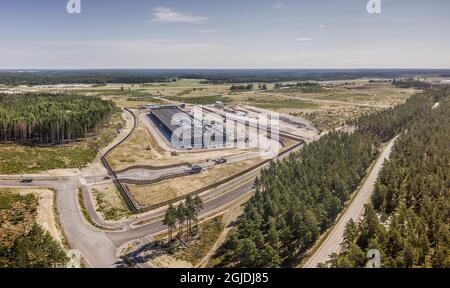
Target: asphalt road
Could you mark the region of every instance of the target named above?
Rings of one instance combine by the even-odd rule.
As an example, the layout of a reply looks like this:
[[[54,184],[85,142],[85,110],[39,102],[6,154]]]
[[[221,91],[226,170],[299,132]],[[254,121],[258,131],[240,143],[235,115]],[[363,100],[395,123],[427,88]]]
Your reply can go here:
[[[304,265],[303,268],[315,268],[318,264],[327,262],[330,258],[328,257],[333,253],[338,253],[342,250],[340,245],[343,241],[343,236],[346,223],[351,219],[357,222],[360,220],[364,213],[364,205],[369,203],[374,189],[377,178],[385,160],[389,158],[393,146],[396,139],[395,137],[384,149],[357,195],[353,200],[348,208],[332,229],[320,246]]]
[[[185,176],[186,172],[191,168],[188,166],[178,166],[173,168],[147,169],[139,168],[133,169],[117,174],[119,180],[136,180],[138,181],[143,180],[145,181],[150,180],[156,180],[160,179],[162,180],[164,176]],[[244,154],[228,156],[222,158],[227,160],[227,162],[219,165],[226,165],[251,159],[255,158],[260,156],[260,152],[250,152]],[[206,170],[207,169],[217,166],[216,162],[210,161],[206,161],[195,164]],[[88,183],[92,183],[101,182],[101,177],[91,177],[87,179]]]
[[[126,171],[121,173],[117,176],[119,180],[129,179],[132,180],[156,180],[161,179],[166,176],[173,176],[177,175],[182,176],[186,173],[186,169],[190,168],[187,166],[177,166],[179,167],[168,168],[164,168],[156,170],[143,169],[139,168]]]
[[[82,213],[78,201],[78,188],[85,189],[87,182],[81,176],[65,177],[33,177],[33,182],[28,184],[20,183],[21,176],[9,176],[0,178],[0,187],[15,188],[26,188],[35,187],[50,188],[55,190],[60,222],[71,247],[80,251],[90,267],[116,267],[122,264],[121,260],[115,256],[118,248],[129,241],[158,234],[167,229],[159,220],[136,228],[132,225],[149,218],[164,215],[164,209],[147,214],[128,221],[111,224],[102,221],[97,214],[88,193],[83,191],[87,210],[96,223],[109,228],[120,229],[115,231],[107,231],[98,229],[87,222]],[[200,212],[199,219],[207,217],[221,209],[223,209],[253,190],[253,180],[264,166],[209,191],[204,192],[201,196],[204,202],[204,207]],[[279,158],[287,157],[288,153]],[[295,150],[301,149],[302,145]]]
[[[167,228],[161,221],[157,221],[125,232],[108,232],[107,234],[113,243],[118,247],[130,241],[141,238],[158,234],[167,230]],[[208,202],[204,203],[203,208],[199,214],[199,219],[207,217],[214,213],[218,208],[224,208],[232,203],[236,200],[253,190],[253,181],[250,182],[216,198]]]
[[[12,176],[0,177],[0,187],[13,188],[28,188],[33,187],[50,188],[56,191],[56,202],[59,219],[64,233],[71,247],[80,251],[90,267],[116,267],[122,265],[121,260],[116,257],[117,248],[130,241],[145,237],[148,238],[163,231],[167,228],[159,221],[136,227],[132,226],[137,222],[165,214],[163,209],[154,211],[149,214],[141,215],[131,220],[111,224],[103,221],[99,218],[96,212],[86,186],[96,182],[106,182],[110,181],[103,176],[94,174],[97,169],[98,161],[86,169],[79,175],[67,177],[55,177],[45,176],[25,177],[35,179],[30,184],[20,183],[22,176]],[[253,179],[264,166],[209,191],[203,192],[201,196],[204,202],[204,207],[200,213],[200,218],[207,217],[221,209],[225,208],[232,203],[253,190]],[[119,229],[114,231],[101,230],[88,223],[79,207],[78,196],[79,187],[84,195],[84,204],[93,221],[108,228]],[[231,161],[241,161],[250,155],[235,156]],[[118,141],[127,134],[129,129],[125,129],[114,142]],[[278,158],[287,157],[288,153]],[[292,152],[301,148],[301,146],[296,148]]]
[[[87,223],[79,207],[77,193],[80,184],[77,177],[70,177],[65,180],[35,180],[31,183],[26,185],[16,180],[0,180],[0,187],[15,188],[27,188],[34,187],[51,188],[56,191],[56,198],[57,208],[61,225],[64,233],[72,249],[76,249],[80,251],[90,267],[114,267],[121,261],[115,257],[117,248],[104,231],[99,230]]]

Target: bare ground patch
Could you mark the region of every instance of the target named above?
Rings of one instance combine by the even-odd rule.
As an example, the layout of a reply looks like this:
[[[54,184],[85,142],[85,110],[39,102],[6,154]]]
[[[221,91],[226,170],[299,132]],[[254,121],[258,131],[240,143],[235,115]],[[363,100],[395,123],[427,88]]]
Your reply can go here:
[[[34,223],[38,224],[50,234],[59,244],[63,246],[64,240],[62,233],[58,228],[54,204],[54,192],[48,189],[0,189],[1,206],[0,209],[0,242],[7,243],[12,239],[28,231]]]
[[[112,182],[107,184],[97,185],[92,188],[92,192],[96,205],[96,209],[105,220],[120,220],[130,215],[131,213],[127,207],[124,201],[116,187]]]

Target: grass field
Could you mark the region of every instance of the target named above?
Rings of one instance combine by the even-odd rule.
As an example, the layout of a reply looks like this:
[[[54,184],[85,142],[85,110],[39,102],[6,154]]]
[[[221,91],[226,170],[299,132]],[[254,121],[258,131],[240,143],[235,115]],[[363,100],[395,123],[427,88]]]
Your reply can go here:
[[[119,192],[114,184],[110,183],[108,184],[97,185],[92,188],[92,192],[96,203],[97,211],[102,215],[104,219],[109,220],[119,220],[131,214]]]
[[[22,195],[10,189],[0,189],[0,243],[4,245],[8,245],[12,243],[16,237],[28,231],[35,222],[37,214],[38,199],[34,194]]]
[[[331,130],[341,126],[345,125],[347,120],[355,118],[367,113],[372,113],[383,109],[382,108],[366,107],[349,106],[337,105],[323,105],[322,108],[315,111],[298,112],[296,111],[291,112],[291,115],[305,118],[309,120],[313,123],[315,127],[322,131]]]
[[[192,263],[193,266],[196,266],[207,254],[217,240],[224,229],[225,225],[222,219],[222,216],[218,216],[199,225],[199,234],[195,238],[189,245],[189,247],[183,250],[178,254],[174,256],[188,262]]]
[[[223,96],[229,89],[229,85],[219,85],[201,84],[199,79],[180,79],[175,82],[152,83],[144,84],[113,84],[101,85],[93,87],[55,89],[47,88],[42,90],[47,91],[54,91],[73,93],[73,94],[91,96],[99,96],[103,98],[113,100],[119,107],[134,108],[140,105],[149,104],[162,104],[166,102],[154,97],[165,97],[169,100],[197,104],[210,104],[220,100],[227,101]],[[27,91],[35,91],[37,88],[23,88]]]
[[[308,93],[300,92],[292,92],[274,91],[275,93],[284,94],[291,96],[296,96],[304,98],[322,100],[340,101],[352,103],[368,104],[386,106],[394,105],[405,101],[408,97],[417,92],[415,89],[403,89],[395,88],[391,83],[370,83],[368,81],[361,81],[353,83],[344,83],[328,86],[319,92]]]
[[[63,234],[55,212],[55,192],[49,189],[39,188],[17,188],[13,189],[5,188],[0,188],[0,245],[8,246],[19,236],[28,232],[35,223],[39,225],[45,230],[62,246],[68,248],[67,240]]]
[[[417,91],[413,89],[400,89],[396,88],[389,82],[372,83],[367,79],[358,79],[351,82],[343,81],[337,81],[333,84],[323,83],[324,87],[320,92],[315,92],[307,93],[299,91],[290,91],[281,89],[270,91],[270,96],[277,100],[280,104],[276,105],[259,105],[261,95],[253,96],[250,99],[249,105],[254,105],[261,108],[270,109],[289,114],[293,116],[306,118],[312,122],[316,128],[322,131],[334,129],[343,126],[348,120],[356,118],[365,113],[371,113],[403,102]],[[316,106],[300,105],[284,105],[289,101],[283,100],[283,96],[296,97],[312,100],[307,102]],[[374,107],[359,106],[350,104],[366,104],[371,105]],[[323,101],[330,101],[328,102],[314,102],[314,100]],[[241,99],[248,102],[248,98]],[[294,101],[302,101],[300,99]],[[345,102],[343,104],[338,102]],[[349,105],[344,104],[349,103]]]
[[[180,96],[176,96],[166,97],[167,99],[172,101],[181,102],[198,105],[208,105],[216,103],[218,101],[225,103],[229,103],[232,100],[228,97],[223,97],[220,95],[205,95],[207,96],[186,97]]]
[[[157,144],[153,142],[146,129],[139,122],[139,125],[128,139],[109,154],[108,159],[112,167],[117,170],[123,169],[133,165],[151,165],[152,161],[163,157],[164,151]],[[177,163],[174,161],[169,159],[168,164]]]
[[[300,100],[284,99],[286,100],[276,101],[272,101],[268,100],[251,102],[252,105],[259,108],[267,109],[271,110],[286,109],[316,109],[320,106],[317,104]]]

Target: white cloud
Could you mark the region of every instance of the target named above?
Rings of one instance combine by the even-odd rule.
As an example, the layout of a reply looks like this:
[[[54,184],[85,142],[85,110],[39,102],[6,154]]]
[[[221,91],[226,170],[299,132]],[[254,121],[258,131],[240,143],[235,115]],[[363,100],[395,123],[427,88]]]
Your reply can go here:
[[[163,7],[158,7],[154,9],[153,13],[154,19],[153,17],[152,22],[165,23],[200,23],[205,21],[208,20],[208,17],[200,16],[193,15],[188,13],[180,12],[175,11],[169,8]]]
[[[298,38],[295,40],[300,41],[310,41],[313,39],[309,38]]]
[[[279,9],[284,7],[285,5],[282,3],[276,3],[278,4],[274,4],[272,7],[276,9]]]
[[[323,28],[327,27],[323,24],[319,25],[319,28]]]
[[[217,31],[213,29],[208,29],[200,31],[202,33],[214,33]]]

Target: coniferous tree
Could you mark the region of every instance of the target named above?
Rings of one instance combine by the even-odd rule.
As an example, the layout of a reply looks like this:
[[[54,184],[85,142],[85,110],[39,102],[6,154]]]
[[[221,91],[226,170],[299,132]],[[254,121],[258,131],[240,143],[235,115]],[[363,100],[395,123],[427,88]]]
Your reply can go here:
[[[180,239],[181,239],[183,232],[183,226],[186,220],[186,210],[185,206],[183,202],[181,202],[177,208],[177,217],[179,228],[179,235]]]
[[[426,103],[424,113],[418,113],[408,125],[408,129],[397,139],[389,160],[384,165],[379,176],[372,199],[373,206],[369,205],[366,210],[362,223],[358,226],[356,244],[364,251],[371,249],[377,249],[382,253],[382,267],[400,267],[404,268],[419,267],[450,267],[450,256],[447,251],[450,244],[449,230],[450,208],[450,179],[449,175],[450,149],[450,97],[446,88],[427,91],[419,95],[424,99],[413,99],[418,106]],[[364,267],[361,263],[351,262],[349,258],[350,248],[346,246],[340,255],[335,255],[329,264],[334,267],[339,267],[340,263],[350,263],[352,267]],[[439,108],[431,109],[435,100],[440,102]],[[404,113],[405,109],[398,109],[400,115]]]
[[[167,211],[166,212],[165,217],[162,223],[168,227],[169,243],[170,245],[172,242],[173,227],[174,228],[176,228],[177,210],[173,205],[169,205],[169,207]]]
[[[25,234],[18,237],[14,242],[9,252],[9,267],[22,268],[47,268],[62,267],[68,260],[67,256],[56,241],[52,239],[52,237],[39,226],[35,224],[30,231]]]

